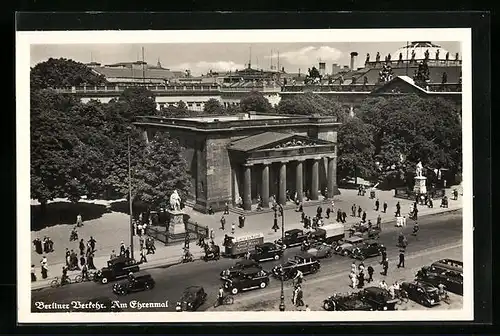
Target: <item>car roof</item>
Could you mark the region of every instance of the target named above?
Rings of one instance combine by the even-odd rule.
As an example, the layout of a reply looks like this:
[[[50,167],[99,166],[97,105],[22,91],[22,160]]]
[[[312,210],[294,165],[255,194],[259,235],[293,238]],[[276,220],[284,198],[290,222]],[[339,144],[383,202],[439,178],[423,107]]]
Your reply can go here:
[[[130,261],[134,261],[132,260],[134,259],[130,258],[125,257],[127,256],[121,255],[108,261],[108,264],[113,264],[123,262]]]
[[[258,247],[274,247],[275,245],[274,243],[270,242],[266,242],[258,245],[255,246]]]
[[[303,232],[303,230],[299,229],[293,229],[285,231],[285,233],[294,233]]]
[[[140,272],[133,273],[134,278],[147,277],[151,277],[151,274],[145,271],[138,271]]]
[[[363,290],[367,292],[380,293],[386,293],[386,290],[379,287],[371,286],[372,287],[367,287]]]
[[[195,293],[201,291],[199,290],[204,290],[203,287],[199,286],[189,286],[184,289],[184,293]]]
[[[245,269],[241,271],[240,272],[240,273],[245,275],[254,274],[262,271],[261,269],[253,267]]]

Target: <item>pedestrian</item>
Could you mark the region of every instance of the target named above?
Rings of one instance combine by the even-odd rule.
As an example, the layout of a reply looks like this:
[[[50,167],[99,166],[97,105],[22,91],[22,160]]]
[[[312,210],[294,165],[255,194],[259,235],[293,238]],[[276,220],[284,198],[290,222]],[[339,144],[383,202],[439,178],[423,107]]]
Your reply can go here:
[[[126,259],[129,259],[130,257],[130,249],[128,246],[125,250],[125,253],[124,254]]]
[[[301,223],[304,223],[304,220],[306,216],[304,212],[301,212]]]
[[[227,202],[225,202],[225,203],[224,213],[222,214],[229,214],[229,206]]]
[[[329,219],[330,217],[331,210],[329,206],[326,210],[326,218]]]
[[[273,231],[277,232],[277,230],[279,230],[277,214],[275,212],[275,217],[274,215],[272,230],[275,230]],[[304,220],[304,226],[306,225],[305,218]]]
[[[380,203],[378,197],[375,203],[375,211],[379,211],[379,209]]]
[[[87,258],[87,263],[88,269],[93,270],[97,269],[96,268],[94,264],[93,258],[94,260],[94,254],[92,253],[91,252]]]
[[[245,216],[241,215],[239,217],[239,228],[243,228],[245,224],[245,218],[246,220]]]
[[[85,249],[85,245],[83,237],[80,241],[79,246],[80,251],[80,255],[84,255]]]
[[[66,266],[68,266],[69,268],[71,260],[70,257],[70,252],[68,248],[66,248],[65,251],[65,256]]]
[[[362,289],[364,287],[365,277],[364,279],[364,274],[361,270],[358,276],[358,286],[356,286],[360,289]]]
[[[231,234],[234,235],[235,233],[235,225],[234,221],[231,225]]]
[[[416,220],[418,219],[418,210],[415,206],[415,208],[413,212],[413,219]]]
[[[405,265],[405,252],[402,248],[402,250],[400,250],[399,257],[399,262],[397,266],[398,268],[403,267],[404,269]]]
[[[433,208],[433,202],[432,197],[429,197],[428,202],[428,206],[429,208]]]
[[[407,220],[405,216],[403,216],[401,222],[402,226],[405,227],[407,223]]]
[[[125,253],[126,248],[124,243],[125,242],[121,241],[120,246],[120,255],[124,255]]]
[[[387,202],[384,201],[383,208],[383,212],[386,213],[388,205],[387,206]]]
[[[361,217],[362,210],[360,206],[358,208],[358,217]]]
[[[303,204],[304,203],[300,202],[298,209],[299,212],[303,213]]]
[[[87,265],[83,265],[81,271],[82,279],[85,280],[89,280],[88,268]]]
[[[345,211],[343,211],[342,214],[342,223],[346,223],[346,219],[347,215]]]
[[[146,232],[147,226],[148,226],[147,223],[143,223],[142,229],[141,232],[141,236],[144,236]]]
[[[377,218],[377,224],[376,222],[378,228],[379,227],[381,226],[381,218],[380,213]]]
[[[353,206],[351,208],[352,215],[350,216],[355,217],[356,215],[356,206],[354,203]]]
[[[35,265],[31,265],[31,282],[35,282],[37,279],[35,271]]]
[[[214,213],[214,211],[211,205],[210,205],[207,212],[208,212],[209,215],[213,215]]]
[[[43,256],[41,262],[41,268],[42,278],[45,279],[47,278],[48,268],[48,264],[46,256]]]
[[[360,272],[364,272],[365,267],[363,262],[361,262],[358,267],[359,271]]]
[[[388,258],[387,258],[382,262],[383,272],[381,272],[382,275],[387,276],[388,266],[389,268],[388,262]]]
[[[141,256],[140,261],[140,263],[145,263],[147,262],[147,258],[146,257],[147,253],[146,249],[141,249],[140,256]]]
[[[381,263],[383,263],[383,261],[387,259],[387,252],[384,248],[381,252],[381,256],[382,258]]]
[[[351,272],[353,273],[357,273],[357,267],[355,262],[353,260],[353,263],[351,265]]]
[[[398,203],[396,205],[396,211],[395,215],[396,217],[400,217],[401,215],[401,206],[399,200]]]
[[[213,242],[215,238],[215,234],[213,228],[211,228],[209,234],[210,240]]]
[[[323,209],[322,208],[321,206],[318,206],[317,211],[317,218],[321,218]]]
[[[220,228],[221,230],[225,230],[225,226],[226,220],[224,216],[225,215],[222,215],[220,221],[221,226]]]
[[[112,250],[111,254],[110,255],[110,260],[115,259],[117,257],[115,251],[116,250]]]
[[[367,282],[368,280],[369,283],[373,281],[373,276],[374,270],[372,266],[370,264],[367,269],[369,278],[368,278]]]
[[[351,286],[354,290],[356,288],[357,282],[357,277],[355,272],[351,272],[350,274]]]
[[[367,217],[366,211],[363,211],[362,220],[362,222],[365,222],[366,221],[366,217]]]
[[[80,263],[82,267],[86,265],[86,260],[84,256],[82,255],[80,258]]]
[[[94,236],[90,236],[89,243],[92,250],[93,253],[95,250],[96,240],[92,237]]]
[[[142,222],[139,222],[138,226],[137,224],[137,234],[138,236],[142,236],[143,227],[143,223]]]
[[[78,214],[76,220],[76,226],[79,227],[83,226],[83,222],[81,214]]]

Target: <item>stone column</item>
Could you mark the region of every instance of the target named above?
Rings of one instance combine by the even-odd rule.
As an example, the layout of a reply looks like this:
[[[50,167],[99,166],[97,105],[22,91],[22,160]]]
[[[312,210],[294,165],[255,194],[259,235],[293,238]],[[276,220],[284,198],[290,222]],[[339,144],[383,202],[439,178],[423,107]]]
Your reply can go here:
[[[296,167],[296,188],[297,198],[301,203],[303,200],[303,163],[302,161],[298,161]]]
[[[286,203],[286,162],[281,162],[280,165],[279,187],[279,203],[283,205],[287,204]]]
[[[311,193],[311,200],[318,200],[319,196],[318,194],[319,184],[319,161],[316,159],[314,159],[312,164],[312,168]]]
[[[327,195],[328,198],[333,198],[334,194],[335,194],[336,176],[336,170],[335,163],[336,165],[335,159],[331,157],[332,158],[328,158],[328,166]]]
[[[244,165],[244,173],[243,194],[243,206],[245,210],[251,210],[252,199],[251,198],[251,165],[245,164]]]
[[[265,163],[262,168],[262,179],[261,196],[264,209],[269,207],[269,164]]]

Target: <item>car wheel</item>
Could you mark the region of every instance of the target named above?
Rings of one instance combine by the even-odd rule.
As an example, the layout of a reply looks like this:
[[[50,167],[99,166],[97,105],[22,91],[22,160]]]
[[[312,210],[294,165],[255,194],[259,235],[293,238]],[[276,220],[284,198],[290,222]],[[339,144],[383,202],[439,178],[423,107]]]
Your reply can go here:
[[[342,253],[343,256],[348,256],[349,254],[350,253],[346,250],[345,249]]]
[[[101,283],[103,284],[107,284],[108,283],[108,279],[104,277],[101,279]]]
[[[313,274],[317,272],[318,271],[318,267],[317,266],[313,266],[311,269],[311,273]]]
[[[263,289],[267,286],[267,283],[265,282],[261,282],[260,284],[260,288]]]
[[[325,310],[329,311],[331,310],[331,306],[329,302],[324,302],[323,307]]]
[[[238,288],[232,288],[231,291],[232,294],[234,295],[238,294],[239,291]]]
[[[274,256],[274,260],[279,260],[280,256],[277,254],[275,255]]]
[[[282,248],[284,251],[287,247],[287,245],[283,244],[282,247]]]

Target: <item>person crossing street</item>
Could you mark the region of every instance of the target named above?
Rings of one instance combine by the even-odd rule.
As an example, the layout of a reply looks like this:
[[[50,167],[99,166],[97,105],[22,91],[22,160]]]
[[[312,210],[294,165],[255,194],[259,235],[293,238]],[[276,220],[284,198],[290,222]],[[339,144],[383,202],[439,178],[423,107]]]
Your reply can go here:
[[[220,228],[221,230],[225,230],[225,226],[226,220],[224,216],[225,215],[222,215],[220,221],[221,226]]]
[[[399,255],[399,262],[397,266],[398,268],[402,267],[403,269],[405,266],[405,250],[403,249],[401,249]]]
[[[367,282],[369,283],[373,281],[373,276],[374,270],[372,266],[370,266],[372,265],[368,266],[367,270],[368,274],[368,278]]]
[[[379,211],[379,209],[380,203],[378,197],[375,203],[375,211]]]
[[[387,206],[387,202],[384,202],[383,207],[383,213],[386,213],[388,205]]]

